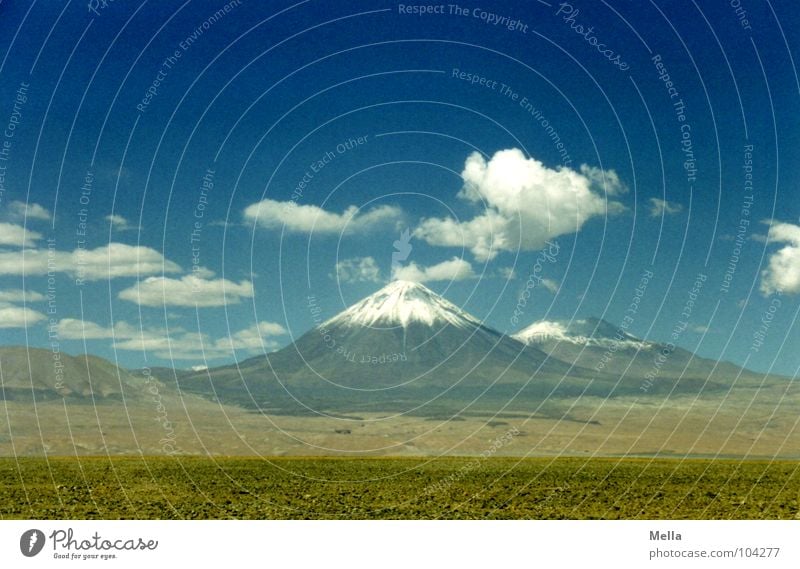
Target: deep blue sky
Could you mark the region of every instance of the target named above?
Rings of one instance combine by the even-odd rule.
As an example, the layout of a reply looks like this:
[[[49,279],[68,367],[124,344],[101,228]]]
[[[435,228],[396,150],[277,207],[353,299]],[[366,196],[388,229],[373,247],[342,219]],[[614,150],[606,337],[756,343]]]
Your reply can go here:
[[[463,2],[468,14],[401,14],[398,2],[235,2],[185,50],[180,44],[226,3],[222,2],[113,2],[93,15],[84,3],[2,1],[0,9],[0,124],[9,123],[20,84],[29,84],[7,166],[0,221],[24,226],[42,236],[27,246],[44,250],[50,236],[59,252],[76,250],[81,207],[86,209],[86,247],[91,250],[113,242],[150,248],[181,268],[164,275],[175,280],[193,271],[191,235],[206,169],[214,169],[214,185],[202,216],[198,258],[207,280],[252,281],[254,294],[228,300],[227,306],[139,305],[118,295],[138,282],[135,274],[90,281],[78,288],[67,267],[57,274],[55,315],[47,315],[47,299],[26,303],[29,308],[50,318],[83,320],[108,330],[113,322],[150,331],[170,329],[187,343],[198,329],[212,342],[260,322],[280,323],[289,333],[268,335],[268,347],[284,345],[314,325],[306,297],[313,295],[326,318],[382,286],[389,278],[393,244],[405,227],[414,232],[424,218],[473,219],[484,207],[458,197],[466,158],[476,149],[488,158],[513,147],[555,171],[564,160],[541,123],[518,103],[525,96],[556,130],[576,171],[582,164],[615,172],[629,191],[610,198],[626,211],[591,217],[577,231],[558,236],[561,254],[542,274],[559,290],[537,285],[517,327],[510,320],[539,251],[522,246],[482,260],[467,248],[435,246],[416,236],[407,262],[424,269],[459,256],[482,278],[425,283],[501,331],[513,332],[536,320],[598,316],[619,324],[644,270],[654,272],[630,331],[640,336],[666,342],[677,323],[698,272],[708,276],[679,345],[704,355],[793,375],[800,364],[797,290],[786,289],[779,300],[760,289],[771,257],[792,242],[766,244],[767,219],[800,226],[798,108],[800,89],[791,54],[798,51],[798,14],[789,2],[747,3],[748,30],[728,3],[661,2],[573,2],[574,19],[565,21],[569,7],[541,2],[492,2],[491,13],[522,21],[515,31],[487,23],[472,11],[488,3]],[[244,210],[263,199],[286,202],[309,167],[331,151],[336,157],[313,177],[296,203],[340,214],[347,208],[391,206],[400,213],[387,222],[348,232],[310,233],[254,225]],[[744,147],[753,144],[754,198],[742,252],[727,294],[720,291],[741,217]],[[84,342],[74,333],[59,336],[59,348],[69,352],[89,351],[135,367],[146,361],[142,349],[112,349],[113,340],[98,330]],[[4,344],[49,345],[46,320],[0,330]],[[336,282],[337,261],[371,258],[380,276],[362,282]],[[0,290],[47,291],[45,274],[2,269]],[[697,167],[696,180],[687,180],[680,127],[672,102],[682,98]],[[622,71],[572,28],[580,24],[629,65]],[[659,54],[680,95],[672,100],[651,58]],[[11,208],[14,201],[42,205],[52,216],[23,216]],[[498,83],[495,90],[452,77],[454,68]],[[764,313],[774,310],[764,346],[751,350]],[[82,205],[80,188],[89,169],[94,175],[91,198]],[[142,113],[137,107],[161,70],[162,81]],[[130,228],[110,231],[106,215],[124,217]],[[337,153],[337,143],[364,136],[365,144]],[[651,198],[670,202],[664,215],[651,215]],[[166,363],[158,349],[147,348],[147,363]],[[519,95],[516,101],[499,91],[503,82]],[[22,257],[19,246],[9,244],[1,250]],[[201,365],[191,354],[175,365]],[[221,350],[211,365],[233,360]],[[181,55],[165,69],[164,59],[178,51]],[[239,358],[258,352],[241,348]],[[513,266],[517,278],[502,277]]]

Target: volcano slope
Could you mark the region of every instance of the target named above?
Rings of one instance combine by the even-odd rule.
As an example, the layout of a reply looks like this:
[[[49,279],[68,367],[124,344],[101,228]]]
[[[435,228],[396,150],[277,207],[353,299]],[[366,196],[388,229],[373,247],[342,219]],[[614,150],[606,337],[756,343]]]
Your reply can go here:
[[[228,403],[277,414],[328,414],[360,412],[396,412],[447,415],[466,409],[490,413],[506,409],[524,409],[548,399],[575,399],[583,396],[606,397],[704,393],[727,391],[735,380],[751,385],[763,378],[729,364],[703,360],[686,351],[636,339],[602,320],[582,321],[574,326],[551,325],[559,334],[541,335],[541,323],[512,337],[495,330],[419,283],[395,281],[311,330],[281,350],[230,365],[180,377],[181,389]]]

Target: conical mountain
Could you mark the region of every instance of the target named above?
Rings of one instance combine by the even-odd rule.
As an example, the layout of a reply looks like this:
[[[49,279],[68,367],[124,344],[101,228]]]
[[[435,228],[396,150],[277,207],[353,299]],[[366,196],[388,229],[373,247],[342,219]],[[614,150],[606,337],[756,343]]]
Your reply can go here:
[[[486,326],[479,320],[418,282],[395,281],[306,333],[290,345],[274,353],[196,375],[183,383],[189,390],[213,392],[219,397],[243,404],[274,406],[288,399],[313,400],[315,405],[342,407],[404,401],[412,406],[436,399],[467,399],[486,395],[487,390],[515,392],[527,384],[528,390],[539,389],[545,395],[544,377],[550,387],[569,374],[573,379],[581,377],[581,371],[552,358],[535,346],[529,346]]]

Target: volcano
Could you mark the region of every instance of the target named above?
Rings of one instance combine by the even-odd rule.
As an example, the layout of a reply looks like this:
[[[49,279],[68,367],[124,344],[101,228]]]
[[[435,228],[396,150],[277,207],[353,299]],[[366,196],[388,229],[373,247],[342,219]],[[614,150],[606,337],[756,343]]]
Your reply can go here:
[[[551,398],[637,396],[725,392],[733,386],[758,386],[765,377],[726,362],[705,359],[679,347],[641,339],[603,319],[537,322],[513,336],[504,335],[419,283],[395,281],[313,328],[284,349],[230,365],[179,377],[180,388],[228,403],[275,413],[338,413],[364,410],[411,412],[432,408],[448,414],[468,407],[486,412],[504,409],[510,404],[519,409],[530,409]]]
[[[765,376],[739,367],[729,362],[712,360],[700,357],[689,351],[673,345],[643,340],[601,318],[587,318],[568,321],[538,321],[516,334],[514,338],[530,346],[539,348],[554,358],[576,366],[618,376],[617,392],[630,392],[638,395],[670,391],[682,392],[703,390],[726,389],[735,381],[740,385],[759,385]]]
[[[394,281],[303,335],[292,344],[276,352],[246,360],[236,365],[202,372],[185,379],[181,385],[188,390],[213,394],[222,400],[242,405],[274,408],[290,401],[302,406],[347,408],[380,405],[414,407],[436,401],[462,401],[494,395],[515,396],[520,390],[545,396],[556,384],[576,395],[582,391],[589,373],[551,357],[537,346],[526,344],[486,326],[478,319],[418,282]]]

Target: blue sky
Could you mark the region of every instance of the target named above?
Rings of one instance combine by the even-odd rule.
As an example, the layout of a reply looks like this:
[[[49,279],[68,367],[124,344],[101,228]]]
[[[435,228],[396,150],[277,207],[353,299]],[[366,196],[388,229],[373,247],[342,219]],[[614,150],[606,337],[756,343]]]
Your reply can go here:
[[[111,3],[91,13],[84,3],[25,2],[0,2],[0,124],[14,127],[4,162],[0,215],[0,306],[3,342],[96,353],[129,366],[222,364],[239,359],[284,345],[313,326],[309,295],[328,318],[391,280],[394,241],[408,243],[397,276],[419,280],[503,332],[513,332],[535,321],[599,316],[620,324],[646,271],[653,272],[629,330],[640,336],[665,342],[679,323],[699,273],[705,279],[676,344],[704,355],[793,375],[799,365],[797,316],[800,287],[800,199],[797,194],[799,82],[791,55],[798,51],[798,16],[787,3],[746,7],[746,25],[729,2],[700,8],[693,3],[493,2],[491,10],[473,2],[442,6],[441,13],[409,14],[408,5],[388,2],[257,2]],[[536,283],[516,325],[511,318],[528,281]],[[545,241],[559,245],[554,261],[536,264]],[[739,231],[745,194],[751,194],[746,231]],[[752,160],[752,193],[745,189],[745,160]],[[769,322],[762,345],[753,345],[764,321]],[[739,244],[742,250],[731,272],[731,256]]]

